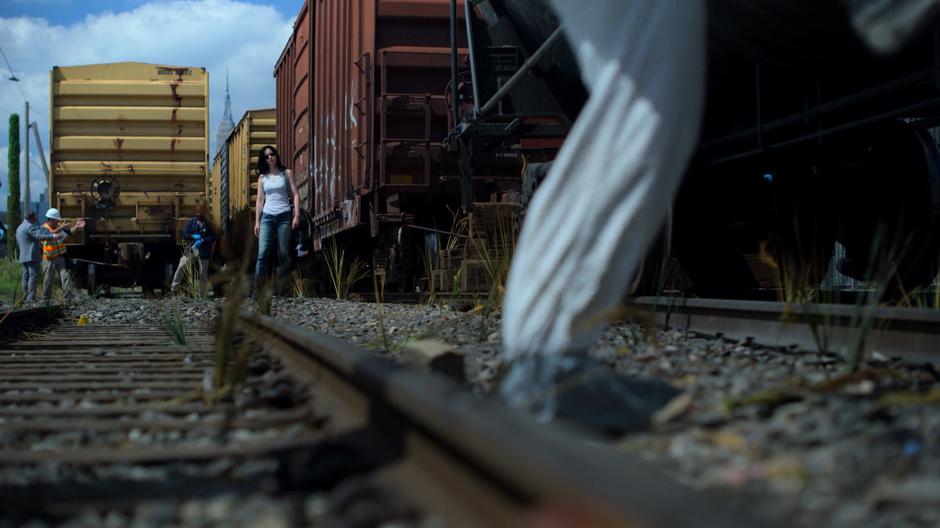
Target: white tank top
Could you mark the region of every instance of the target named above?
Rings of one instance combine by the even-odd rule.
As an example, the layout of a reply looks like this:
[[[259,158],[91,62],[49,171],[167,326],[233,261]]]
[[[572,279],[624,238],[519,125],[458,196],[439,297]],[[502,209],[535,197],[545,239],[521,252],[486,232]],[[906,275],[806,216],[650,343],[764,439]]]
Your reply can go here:
[[[269,174],[262,176],[263,189],[265,194],[265,200],[262,213],[267,214],[276,215],[281,214],[290,210],[290,203],[288,199],[288,182],[285,174],[282,172],[277,174]]]

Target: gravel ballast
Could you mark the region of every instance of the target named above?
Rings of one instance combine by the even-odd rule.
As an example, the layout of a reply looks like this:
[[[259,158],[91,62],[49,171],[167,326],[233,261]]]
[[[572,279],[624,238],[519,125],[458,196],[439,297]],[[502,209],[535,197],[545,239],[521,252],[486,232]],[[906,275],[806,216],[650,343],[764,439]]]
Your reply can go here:
[[[618,324],[608,329],[589,353],[623,375],[659,378],[679,389],[682,393],[655,417],[650,431],[608,440],[612,448],[626,450],[655,462],[661,469],[693,487],[719,490],[764,515],[806,526],[932,526],[940,522],[940,406],[936,406],[940,377],[932,366],[911,366],[877,356],[852,376],[839,357],[812,351],[770,348],[754,343],[700,337],[673,330],[652,332],[636,325]],[[464,355],[467,385],[478,394],[492,394],[504,367],[500,354],[500,325],[498,316],[483,317],[482,311],[458,311],[445,306],[366,303],[317,298],[276,299],[273,315],[298,325],[338,337],[399,361],[409,343],[431,338],[446,343]],[[160,322],[168,304],[177,303],[185,321],[210,320],[218,310],[218,302],[180,298],[171,300],[99,299],[70,307],[70,318],[85,314],[92,322]]]

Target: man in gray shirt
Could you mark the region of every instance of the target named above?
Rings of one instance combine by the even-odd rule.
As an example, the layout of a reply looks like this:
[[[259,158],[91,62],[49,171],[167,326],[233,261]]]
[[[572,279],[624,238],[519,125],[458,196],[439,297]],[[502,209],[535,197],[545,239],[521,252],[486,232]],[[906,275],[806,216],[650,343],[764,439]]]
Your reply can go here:
[[[36,293],[42,253],[41,240],[61,240],[67,235],[63,232],[52,233],[37,224],[37,214],[33,211],[29,211],[21,224],[16,231],[16,238],[19,250],[19,261],[22,266],[22,286],[26,296],[25,301],[30,302],[36,300]]]

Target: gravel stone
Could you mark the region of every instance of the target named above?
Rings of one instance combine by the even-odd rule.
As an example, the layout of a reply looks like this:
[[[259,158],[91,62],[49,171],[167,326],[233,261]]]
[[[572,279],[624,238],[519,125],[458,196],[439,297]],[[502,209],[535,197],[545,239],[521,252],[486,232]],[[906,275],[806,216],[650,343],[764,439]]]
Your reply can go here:
[[[940,405],[914,402],[891,403],[883,398],[887,393],[912,394],[940,388],[940,377],[932,366],[910,366],[876,353],[862,371],[868,374],[847,382],[848,366],[837,356],[816,351],[762,346],[752,340],[732,341],[717,337],[693,335],[679,329],[650,332],[640,326],[620,324],[609,327],[588,352],[624,376],[661,378],[679,389],[692,402],[687,409],[651,430],[611,442],[611,449],[627,450],[653,462],[679,480],[697,488],[716,488],[741,499],[742,506],[797,526],[925,526],[940,523]],[[273,315],[299,326],[355,342],[395,361],[405,361],[399,351],[411,340],[432,338],[444,341],[464,355],[468,388],[481,395],[493,394],[506,368],[500,354],[501,322],[498,314],[486,317],[468,301],[440,305],[377,304],[321,298],[278,298],[272,304]],[[220,301],[177,298],[167,301],[139,299],[93,299],[69,308],[73,318],[85,313],[93,322],[160,324],[166,312],[178,306],[185,321],[208,325],[220,307]],[[310,523],[336,510],[329,496],[308,497],[295,509]],[[180,507],[178,518],[185,524],[207,522],[206,503],[190,501]],[[258,393],[235,394],[241,404],[257,400]],[[50,448],[82,440],[61,438],[51,442]],[[17,480],[0,471],[0,482]],[[63,400],[58,406],[77,405]],[[57,479],[55,471],[45,478]]]

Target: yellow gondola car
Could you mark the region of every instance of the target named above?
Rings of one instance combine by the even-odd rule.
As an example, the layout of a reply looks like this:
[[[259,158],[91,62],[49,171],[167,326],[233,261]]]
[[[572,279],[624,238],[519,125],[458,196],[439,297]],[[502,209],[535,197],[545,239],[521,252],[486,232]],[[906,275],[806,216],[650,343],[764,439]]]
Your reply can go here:
[[[205,68],[127,62],[52,68],[51,77],[51,163],[49,187],[50,202],[68,219],[86,218],[87,226],[81,236],[70,239],[69,256],[79,263],[78,270],[90,290],[97,284],[137,284],[147,286],[165,285],[178,257],[181,228],[193,214],[198,203],[207,201],[208,171],[208,125],[209,77]]]

